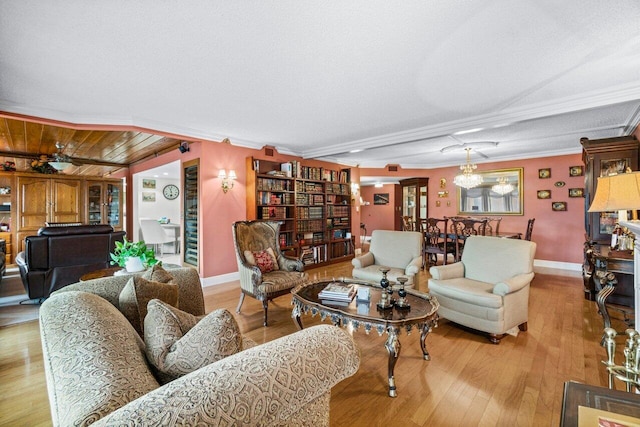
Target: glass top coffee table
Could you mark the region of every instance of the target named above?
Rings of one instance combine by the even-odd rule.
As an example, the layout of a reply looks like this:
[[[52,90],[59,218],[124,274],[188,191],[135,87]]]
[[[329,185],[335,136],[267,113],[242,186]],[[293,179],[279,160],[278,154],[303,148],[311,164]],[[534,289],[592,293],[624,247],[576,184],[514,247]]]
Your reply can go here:
[[[380,310],[377,305],[381,298],[382,289],[377,283],[348,278],[341,278],[327,281],[320,281],[299,286],[292,291],[293,301],[293,306],[292,316],[299,329],[303,328],[301,318],[302,314],[320,315],[322,320],[330,319],[335,326],[351,326],[355,331],[362,326],[367,334],[373,329],[380,335],[386,332],[388,336],[385,345],[389,355],[388,368],[389,397],[396,397],[397,393],[394,376],[394,368],[400,353],[401,345],[399,339],[400,332],[404,328],[408,334],[415,327],[420,330],[420,344],[424,360],[430,360],[430,356],[426,348],[426,338],[433,327],[437,326],[437,310],[439,305],[435,297],[406,288],[409,308],[402,308],[394,307]],[[333,303],[319,298],[318,294],[331,282],[336,282],[344,284],[354,284],[356,288],[361,287],[369,288],[370,296],[369,301],[359,301],[356,296],[350,303]]]

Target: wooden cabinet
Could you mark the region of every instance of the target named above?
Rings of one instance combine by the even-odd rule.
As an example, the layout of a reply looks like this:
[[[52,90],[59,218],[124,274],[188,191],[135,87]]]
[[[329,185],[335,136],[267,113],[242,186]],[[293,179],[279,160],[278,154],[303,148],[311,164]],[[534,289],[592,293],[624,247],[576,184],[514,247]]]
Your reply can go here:
[[[281,250],[287,255],[301,258],[306,265],[310,265],[343,260],[353,257],[354,250],[353,239],[351,235],[351,198],[348,169],[338,170],[303,166],[298,162],[281,163],[270,161],[251,158],[247,158],[247,219],[267,219],[281,222],[279,239]]]
[[[13,263],[12,252],[12,237],[11,232],[6,231],[8,232],[0,232],[0,239],[4,239],[5,241],[6,247],[5,258],[5,262],[7,265]]]
[[[36,230],[41,227],[47,222],[82,222],[82,180],[75,178],[45,178],[26,176],[17,176],[18,198],[18,214],[17,231]]]
[[[618,281],[615,293],[608,297],[610,301],[623,306],[633,307],[633,270],[619,268],[618,264],[625,261],[608,255],[611,242],[611,234],[618,221],[618,212],[588,212],[597,188],[597,178],[615,173],[623,173],[629,168],[636,171],[639,165],[640,145],[637,139],[632,136],[592,140],[583,137],[580,141],[583,147],[583,160],[585,167],[585,204],[584,208],[585,216],[585,231],[587,240],[586,249],[591,248],[598,254],[596,268],[614,272]],[[585,265],[583,269],[585,298],[595,301],[598,291],[593,280],[589,279],[592,268],[589,263],[588,256],[585,251]]]
[[[597,183],[597,178],[615,173],[624,173],[627,167],[634,171],[638,170],[639,160],[639,142],[635,137],[631,136],[593,140],[582,138],[581,143],[583,147],[583,161],[585,165],[585,230],[589,240],[602,244],[611,244],[611,233],[618,221],[618,212],[587,212],[595,194]]]
[[[122,218],[122,207],[123,203],[122,188],[122,182],[118,180],[114,181],[102,181],[86,180],[86,203],[85,222],[91,224],[108,224],[118,231],[123,229]]]
[[[396,214],[394,221],[396,226],[396,230],[404,230],[403,217],[407,217],[413,225],[412,228],[416,231],[420,231],[421,221],[428,219],[428,178],[408,178],[400,181],[395,197],[396,203],[394,210]]]

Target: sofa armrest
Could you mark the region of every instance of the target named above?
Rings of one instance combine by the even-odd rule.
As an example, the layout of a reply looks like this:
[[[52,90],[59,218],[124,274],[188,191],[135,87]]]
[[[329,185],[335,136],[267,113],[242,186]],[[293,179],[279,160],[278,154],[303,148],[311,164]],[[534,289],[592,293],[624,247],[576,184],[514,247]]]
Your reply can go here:
[[[461,262],[456,262],[456,263],[439,266],[433,266],[428,270],[433,279],[442,280],[464,277],[464,264]]]
[[[515,292],[523,288],[529,284],[534,277],[534,273],[532,271],[531,273],[521,274],[513,277],[502,282],[496,284],[493,289],[493,294],[504,296],[510,293]]]
[[[332,386],[357,372],[360,361],[359,352],[352,338],[340,328],[328,325],[318,325],[241,352],[207,366],[173,381],[122,407],[93,425],[131,425],[143,420],[146,425],[162,425],[178,419],[184,425],[284,425],[300,424],[303,416],[313,417],[302,424],[311,425],[321,420],[329,421],[329,413],[323,405],[313,405],[316,401],[329,393]],[[311,407],[317,411],[305,411]]]
[[[412,276],[416,274],[421,270],[422,264],[422,258],[421,256],[413,259],[405,269],[405,275],[410,276]]]
[[[363,268],[374,264],[375,259],[373,253],[369,252],[366,253],[366,254],[356,257],[352,259],[352,265],[357,268]]]

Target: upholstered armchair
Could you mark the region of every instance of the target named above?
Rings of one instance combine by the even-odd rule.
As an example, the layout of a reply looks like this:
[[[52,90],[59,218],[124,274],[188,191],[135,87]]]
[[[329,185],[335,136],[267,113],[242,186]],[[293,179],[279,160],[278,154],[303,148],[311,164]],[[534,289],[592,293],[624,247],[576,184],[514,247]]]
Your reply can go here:
[[[421,232],[406,231],[374,230],[372,233],[369,252],[357,257],[352,260],[353,269],[352,276],[359,279],[373,281],[380,281],[382,277],[381,267],[390,268],[387,277],[390,281],[395,282],[399,276],[407,276],[406,287],[413,287],[416,277],[422,266],[422,252],[423,238]]]
[[[281,253],[278,239],[280,226],[278,221],[241,221],[233,223],[233,235],[240,278],[241,293],[239,303],[236,310],[239,314],[246,294],[262,302],[264,313],[264,326],[267,326],[268,314],[268,301],[279,296],[290,293],[291,289],[305,282],[308,278],[303,272],[304,266],[301,260],[285,256]]]
[[[537,244],[530,241],[483,236],[470,236],[466,241],[464,251],[460,262],[441,266],[432,266],[429,271],[432,277],[428,283],[429,292],[436,297],[440,304],[438,312],[440,317],[470,328],[488,333],[491,342],[497,345],[508,332],[517,327],[522,331],[527,331],[528,314],[529,286],[534,277],[533,264]]]

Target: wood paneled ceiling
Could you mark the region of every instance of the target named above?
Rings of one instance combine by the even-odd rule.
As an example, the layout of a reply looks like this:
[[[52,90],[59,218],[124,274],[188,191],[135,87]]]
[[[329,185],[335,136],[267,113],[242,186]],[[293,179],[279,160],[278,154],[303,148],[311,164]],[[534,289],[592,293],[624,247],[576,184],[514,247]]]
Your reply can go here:
[[[139,131],[77,129],[10,118],[0,117],[0,162],[11,161],[15,162],[17,171],[31,171],[30,162],[42,155],[50,156],[57,152],[56,143],[63,145],[62,153],[73,160],[74,165],[64,171],[64,174],[96,176],[105,176],[141,161],[177,148],[183,140]]]

